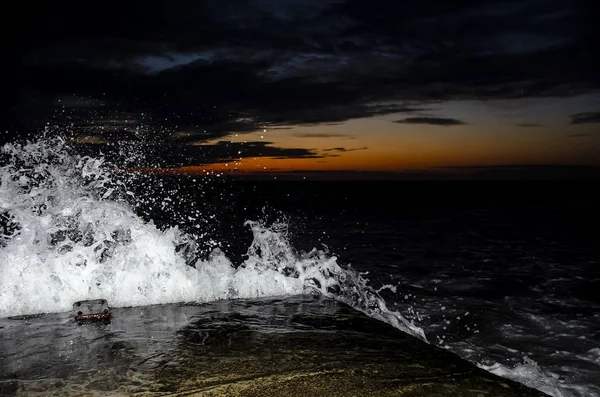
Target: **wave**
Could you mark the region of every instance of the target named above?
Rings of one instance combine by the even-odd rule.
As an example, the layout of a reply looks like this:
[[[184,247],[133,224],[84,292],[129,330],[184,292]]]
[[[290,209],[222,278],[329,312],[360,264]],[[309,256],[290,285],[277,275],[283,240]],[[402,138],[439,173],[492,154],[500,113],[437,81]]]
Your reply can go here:
[[[424,330],[398,312],[390,309],[380,293],[387,288],[395,293],[395,286],[372,287],[365,275],[349,266],[341,266],[334,255],[315,248],[306,252],[298,252],[291,243],[286,222],[265,223],[259,219],[244,222],[253,237],[243,261],[235,263],[220,249],[210,233],[190,234],[176,226],[159,228],[152,219],[145,219],[136,212],[147,198],[138,197],[129,186],[136,188],[140,180],[131,180],[116,172],[104,158],[80,155],[63,139],[56,137],[18,144],[6,144],[1,148],[0,187],[0,317],[69,311],[74,301],[104,298],[114,307],[142,306],[183,302],[199,303],[217,300],[255,298],[307,294],[319,294],[347,304],[371,317],[387,323],[427,342]],[[525,357],[523,364],[508,366],[491,361],[477,363],[479,367],[501,376],[515,380],[557,397],[598,395],[600,390],[583,382],[569,383],[556,374],[541,369],[535,361]],[[149,200],[163,209],[176,198],[166,194]],[[598,349],[593,349],[580,358],[593,365],[598,363]],[[195,220],[194,224],[218,222],[218,213]],[[206,257],[198,256],[198,246],[215,247]],[[230,235],[221,247],[225,247],[244,236]],[[486,356],[487,346],[469,346]],[[465,357],[458,345],[449,349]],[[202,212],[195,210],[189,216],[197,217]]]
[[[105,298],[115,307],[138,306],[183,302],[205,302],[222,299],[253,298],[311,293],[326,296],[345,303],[373,317],[426,341],[423,330],[397,312],[389,309],[384,300],[363,275],[350,267],[342,267],[337,262],[337,258],[315,248],[308,252],[296,252],[288,239],[284,222],[266,225],[259,221],[248,221],[244,224],[252,231],[253,238],[243,263],[235,264],[217,247],[205,258],[196,258],[193,253],[199,242],[176,226],[160,230],[152,220],[144,221],[134,210],[135,194],[127,188],[127,181],[113,173],[103,158],[78,155],[62,138],[44,138],[38,141],[21,144],[7,144],[1,149],[5,160],[0,170],[0,317],[66,311],[78,300]]]

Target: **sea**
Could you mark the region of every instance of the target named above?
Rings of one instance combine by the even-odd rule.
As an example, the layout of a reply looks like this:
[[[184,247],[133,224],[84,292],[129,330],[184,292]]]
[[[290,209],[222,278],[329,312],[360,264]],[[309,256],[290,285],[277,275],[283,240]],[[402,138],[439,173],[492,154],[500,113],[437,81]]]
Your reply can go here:
[[[9,320],[45,321],[40,313],[69,313],[74,301],[105,298],[113,308],[176,304],[227,302],[309,294],[330,298],[424,341],[447,350],[485,370],[557,397],[600,396],[600,197],[596,181],[338,181],[312,180],[310,175],[294,180],[213,174],[197,175],[162,175],[136,171],[124,172],[101,156],[82,155],[66,138],[48,137],[3,145],[0,173],[0,343]],[[10,363],[26,352],[0,352],[0,381],[40,370],[34,366],[16,370]],[[56,337],[57,329],[48,328],[27,345],[29,349],[44,350],[44,340]]]

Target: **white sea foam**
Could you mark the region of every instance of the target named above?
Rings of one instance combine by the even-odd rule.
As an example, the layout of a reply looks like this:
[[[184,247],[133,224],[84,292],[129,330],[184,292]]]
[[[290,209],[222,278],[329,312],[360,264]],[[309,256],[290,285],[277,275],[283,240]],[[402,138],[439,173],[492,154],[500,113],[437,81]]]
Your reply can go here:
[[[514,380],[530,387],[534,388],[554,397],[585,397],[598,396],[600,392],[599,388],[590,384],[575,384],[567,382],[558,374],[540,368],[537,362],[525,356],[522,363],[514,366],[506,366],[498,363],[494,363],[490,365],[479,363],[478,366],[483,369],[502,377]]]
[[[592,348],[585,353],[577,356],[579,358],[589,362],[593,363],[599,366],[598,370],[600,371],[600,348]]]
[[[139,306],[179,302],[204,302],[225,299],[248,298],[316,293],[344,302],[368,315],[425,340],[424,331],[397,312],[389,309],[377,290],[372,289],[362,273],[338,265],[336,257],[316,249],[303,253],[296,252],[287,237],[284,224],[265,225],[255,221],[245,222],[254,236],[244,263],[234,264],[218,247],[206,258],[192,259],[189,254],[197,242],[176,227],[161,230],[137,215],[128,201],[135,199],[122,182],[107,171],[103,159],[76,155],[61,139],[47,139],[22,145],[10,144],[2,148],[4,162],[0,172],[0,317],[48,312],[69,311],[74,300],[106,298],[112,306]],[[535,361],[528,358],[521,364],[514,366],[479,364],[480,368],[538,389],[556,397],[592,396],[600,394],[597,388],[581,382],[565,382],[559,375],[542,370]],[[598,364],[598,349],[592,349],[581,358],[593,364]],[[485,346],[477,346],[474,351],[485,350]]]
[[[191,262],[184,253],[193,251],[194,241],[176,227],[161,230],[137,216],[124,197],[134,194],[127,191],[126,186],[107,171],[103,160],[74,154],[66,143],[59,139],[47,139],[22,145],[6,144],[2,151],[8,160],[0,170],[0,212],[2,219],[0,242],[0,317],[47,312],[68,311],[75,300],[105,298],[114,306],[135,306],[181,302],[203,302],[221,299],[249,298],[310,293],[318,293],[344,302],[369,315],[425,340],[423,331],[396,312],[388,309],[384,301],[359,272],[339,266],[335,257],[316,249],[306,253],[297,253],[292,247],[281,225],[266,226],[258,222],[245,222],[254,235],[244,262],[236,266],[217,248],[207,258]]]

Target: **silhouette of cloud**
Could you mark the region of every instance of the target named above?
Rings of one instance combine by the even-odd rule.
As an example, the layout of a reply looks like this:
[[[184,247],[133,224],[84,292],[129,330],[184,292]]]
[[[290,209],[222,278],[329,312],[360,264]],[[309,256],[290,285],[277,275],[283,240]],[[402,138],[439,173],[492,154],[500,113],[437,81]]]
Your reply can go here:
[[[459,120],[450,118],[432,117],[411,117],[400,120],[393,121],[396,123],[407,124],[425,124],[441,126],[447,126],[464,125],[467,124]]]
[[[12,41],[4,48],[0,72],[6,78],[0,110],[1,130],[21,131],[42,126],[66,108],[69,122],[95,118],[110,118],[115,111],[143,113],[144,120],[165,126],[159,138],[167,138],[170,132],[194,129],[210,138],[280,126],[337,123],[351,119],[418,110],[433,102],[460,99],[506,99],[547,96],[570,96],[600,89],[600,57],[590,56],[589,48],[596,48],[598,9],[592,2],[510,0],[501,4],[491,0],[452,2],[429,0],[417,2],[381,1],[375,4],[358,0],[315,0],[270,2],[251,0],[228,3],[199,0],[170,3],[106,2],[85,18],[74,18],[70,3],[43,3],[33,9],[26,3],[14,3]],[[429,124],[452,125],[456,123],[431,119]],[[74,100],[59,104],[55,99],[76,96]],[[586,118],[575,118],[573,124],[585,122]]]
[[[202,143],[195,145],[187,143],[182,144],[176,143],[169,145],[163,143],[140,145],[136,143],[133,147],[123,140],[112,143],[116,150],[104,153],[104,147],[100,145],[86,145],[87,142],[74,142],[82,153],[97,155],[103,152],[108,161],[113,162],[123,167],[152,168],[171,168],[185,166],[196,166],[217,163],[228,163],[247,158],[255,158],[259,157],[281,159],[299,159],[310,158],[315,159],[327,157],[325,155],[317,154],[316,150],[303,148],[283,148],[272,146],[274,142],[260,141],[238,142],[220,141],[214,144],[206,144]],[[133,153],[129,156],[122,156],[128,151]]]
[[[584,112],[586,113],[582,113],[574,114],[570,116],[571,120],[570,124],[581,124],[600,123],[600,112]]]
[[[517,124],[517,126],[526,128],[530,128],[541,127],[542,125],[543,124],[533,123],[520,123],[522,124]]]
[[[197,144],[216,141],[231,134],[283,128],[341,123],[348,120],[401,113],[408,115],[430,108],[430,104],[453,100],[486,100],[570,96],[600,91],[600,59],[589,48],[597,48],[599,10],[594,2],[553,0],[461,1],[424,0],[415,2],[384,0],[375,3],[362,0],[233,0],[229,2],[202,0],[171,2],[119,2],[109,0],[84,17],[74,17],[74,7],[68,2],[15,3],[11,5],[11,40],[4,45],[0,73],[4,78],[0,103],[0,142],[25,137],[51,123],[65,125],[89,151],[103,149],[103,154],[133,142],[157,156],[157,162],[194,164],[235,157],[221,146],[199,150]],[[397,123],[453,126],[466,124],[459,119],[434,117],[407,117]],[[286,150],[266,145],[261,150],[274,156],[320,156],[311,149]],[[571,115],[571,124],[597,123],[600,118],[597,112]],[[307,135],[297,137],[334,138],[333,134]]]
[[[367,147],[355,148],[351,148],[337,147],[335,148],[323,149],[323,151],[328,152],[336,152],[334,151],[341,152],[349,152],[363,150],[369,149]]]

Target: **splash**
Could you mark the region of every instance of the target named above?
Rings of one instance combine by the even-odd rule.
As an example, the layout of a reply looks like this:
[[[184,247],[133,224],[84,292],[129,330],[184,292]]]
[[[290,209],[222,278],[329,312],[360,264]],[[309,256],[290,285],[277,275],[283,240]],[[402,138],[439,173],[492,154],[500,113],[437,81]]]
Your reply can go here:
[[[152,221],[146,222],[136,214],[131,203],[135,198],[125,182],[109,172],[104,159],[78,155],[60,137],[21,144],[7,144],[1,149],[6,161],[1,168],[0,191],[0,317],[47,312],[68,311],[75,300],[106,298],[114,306],[138,306],[182,302],[204,302],[222,299],[251,298],[312,293],[326,296],[348,304],[372,317],[388,323],[426,341],[423,331],[397,312],[388,309],[385,302],[364,276],[351,268],[340,267],[336,258],[316,249],[303,253],[294,250],[287,236],[285,224],[275,224],[270,227],[255,221],[245,222],[254,235],[244,262],[236,266],[216,247],[206,259],[198,259],[191,256],[198,242],[174,226],[161,231]]]
[[[539,366],[537,362],[524,355],[523,362],[512,367],[503,365],[499,363],[486,364],[480,362],[477,366],[499,376],[513,380],[534,388],[554,397],[589,396],[597,395],[600,391],[595,385],[575,384],[567,382],[563,377],[558,374],[544,370]]]

